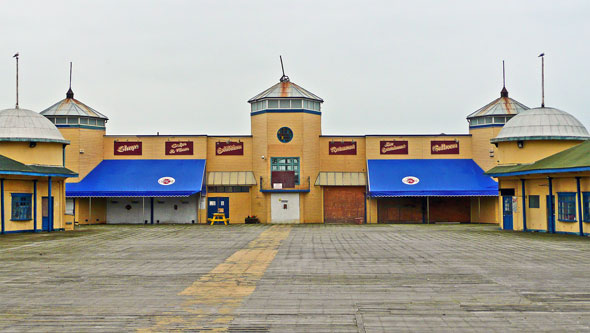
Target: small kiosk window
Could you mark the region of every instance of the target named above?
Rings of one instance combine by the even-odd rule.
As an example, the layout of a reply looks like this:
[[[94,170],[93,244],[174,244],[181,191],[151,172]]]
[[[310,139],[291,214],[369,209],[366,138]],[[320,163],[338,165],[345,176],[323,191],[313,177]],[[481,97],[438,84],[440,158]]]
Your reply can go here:
[[[11,220],[16,221],[27,221],[32,219],[31,214],[32,216],[32,194],[20,193],[12,193],[12,209]]]
[[[575,201],[576,193],[558,193],[558,220],[568,222],[576,221],[576,205]]]

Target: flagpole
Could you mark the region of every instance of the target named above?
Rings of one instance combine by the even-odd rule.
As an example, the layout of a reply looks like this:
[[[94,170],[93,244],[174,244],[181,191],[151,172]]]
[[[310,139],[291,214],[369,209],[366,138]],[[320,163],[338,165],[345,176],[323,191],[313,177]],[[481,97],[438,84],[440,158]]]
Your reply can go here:
[[[17,53],[12,57],[16,58],[16,104],[15,108],[18,109],[19,107],[19,86],[18,82],[19,78],[18,72],[19,66],[18,61],[19,63],[19,53]]]

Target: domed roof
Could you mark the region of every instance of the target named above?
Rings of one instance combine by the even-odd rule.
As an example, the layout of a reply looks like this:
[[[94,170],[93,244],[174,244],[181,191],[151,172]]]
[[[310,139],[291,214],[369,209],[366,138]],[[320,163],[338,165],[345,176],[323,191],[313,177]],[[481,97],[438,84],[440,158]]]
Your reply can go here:
[[[63,135],[52,122],[39,113],[30,110],[20,109],[8,109],[0,111],[0,141],[22,141],[45,142],[53,142],[69,144],[69,141],[64,139]]]
[[[491,142],[515,141],[526,140],[586,140],[590,139],[590,135],[586,128],[575,117],[568,113],[554,108],[546,107],[540,107],[527,110],[515,116],[506,123],[496,138],[492,139]]]
[[[41,114],[45,116],[74,116],[91,117],[103,119],[108,120],[108,118],[104,115],[90,107],[75,99],[71,88],[66,95],[66,99],[61,100],[48,108],[42,111]]]
[[[269,98],[299,98],[308,99],[316,101],[323,102],[323,99],[294,83],[290,82],[288,78],[285,79],[281,78],[281,82],[276,84],[247,101],[250,103],[255,102],[262,99]]]

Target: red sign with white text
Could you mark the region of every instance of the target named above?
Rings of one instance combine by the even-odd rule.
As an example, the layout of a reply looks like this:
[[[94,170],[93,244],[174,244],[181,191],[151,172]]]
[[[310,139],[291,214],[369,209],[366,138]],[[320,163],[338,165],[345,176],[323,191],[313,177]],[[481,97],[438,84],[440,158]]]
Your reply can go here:
[[[356,155],[357,153],[357,147],[356,142],[350,141],[352,142],[329,142],[329,155]]]
[[[142,155],[142,142],[114,142],[114,155]]]
[[[459,154],[459,142],[457,141],[431,141],[431,154]]]
[[[215,151],[216,151],[216,155],[244,155],[244,149],[243,142],[216,142],[216,146]]]
[[[380,154],[408,154],[408,141],[380,141]]]
[[[165,143],[165,154],[168,155],[193,155],[194,150],[193,149],[193,142],[191,141],[168,141],[166,142]]]

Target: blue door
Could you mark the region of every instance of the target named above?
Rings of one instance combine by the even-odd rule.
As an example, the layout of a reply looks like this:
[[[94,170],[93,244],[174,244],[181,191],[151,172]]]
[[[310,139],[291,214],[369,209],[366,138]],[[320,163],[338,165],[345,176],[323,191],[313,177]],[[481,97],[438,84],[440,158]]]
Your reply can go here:
[[[503,196],[503,230],[513,230],[513,215],[512,200],[512,196]]]
[[[214,213],[220,212],[223,211],[226,218],[229,218],[229,197],[210,197],[206,200],[208,200],[208,218],[212,218]]]
[[[51,231],[49,219],[49,202],[48,197],[43,197],[42,200],[42,231]],[[51,199],[52,203],[53,201],[53,197]]]
[[[554,218],[556,214],[555,207],[555,196],[550,196],[554,199],[552,200],[551,200],[549,195],[546,195],[547,226],[547,232],[552,233],[555,231],[555,218]],[[550,210],[549,206],[551,203],[551,210]]]

